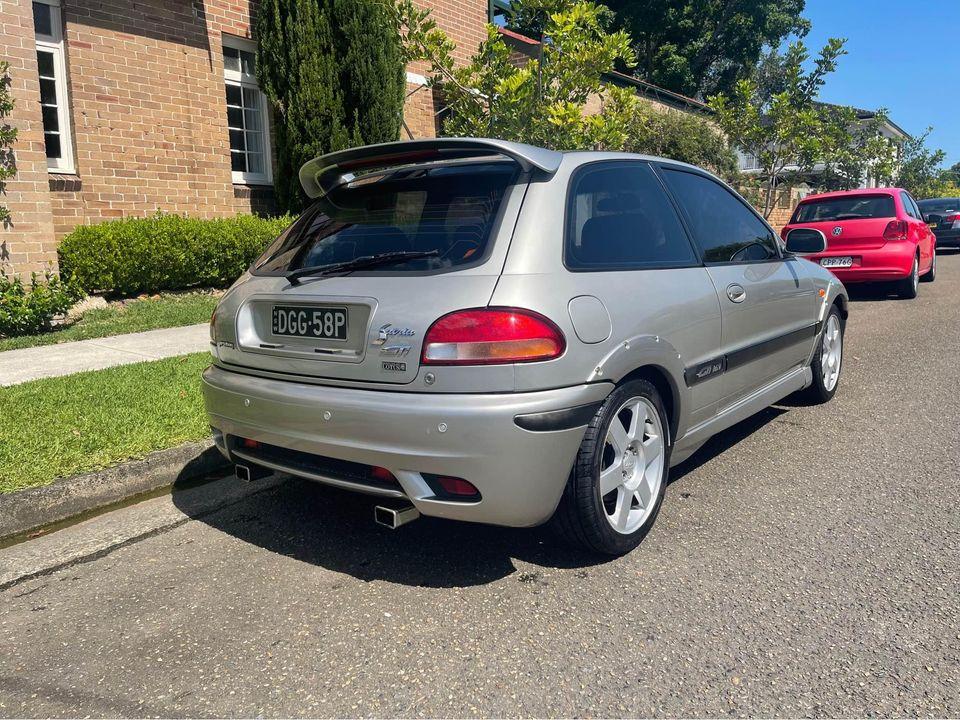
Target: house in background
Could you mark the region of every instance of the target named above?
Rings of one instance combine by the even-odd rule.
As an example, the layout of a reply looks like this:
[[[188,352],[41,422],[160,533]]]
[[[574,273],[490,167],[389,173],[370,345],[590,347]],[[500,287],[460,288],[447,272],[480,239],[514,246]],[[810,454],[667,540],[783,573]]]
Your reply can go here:
[[[910,138],[909,134],[893,122],[887,118],[881,125],[879,131],[895,147],[897,160],[901,157],[904,143]],[[812,191],[822,187],[822,183],[817,181],[822,177],[825,170],[825,164],[818,164],[802,176],[799,183]],[[739,169],[746,174],[758,173],[760,168],[756,155],[738,151]],[[877,116],[875,111],[856,109],[857,122],[865,125],[873,120]],[[872,177],[868,171],[861,181],[859,187],[864,188],[878,187],[877,178]],[[797,165],[785,167],[785,172],[793,174],[798,170]]]
[[[0,58],[8,59],[15,107],[10,122],[20,132],[14,147],[18,174],[6,183],[5,205],[10,209],[13,224],[0,230],[0,261],[8,272],[40,271],[56,263],[56,242],[74,227],[120,217],[149,215],[159,210],[210,218],[244,212],[270,212],[273,206],[270,113],[255,76],[252,29],[256,0],[0,0]],[[493,12],[487,0],[418,0],[457,44],[460,60],[469,56],[486,36],[485,26]],[[424,67],[408,67],[408,96],[404,120],[409,136],[426,137],[436,134],[437,104],[423,77]]]

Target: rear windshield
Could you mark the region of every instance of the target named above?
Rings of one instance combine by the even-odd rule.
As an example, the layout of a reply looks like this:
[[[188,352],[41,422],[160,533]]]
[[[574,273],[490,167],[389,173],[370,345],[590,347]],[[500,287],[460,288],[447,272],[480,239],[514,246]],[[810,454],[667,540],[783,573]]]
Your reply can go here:
[[[476,262],[484,256],[501,201],[517,173],[517,166],[511,162],[491,161],[458,165],[409,168],[368,175],[336,188],[313,204],[293,226],[281,234],[254,265],[254,270],[263,273],[275,273],[350,261],[357,258],[404,251],[437,251],[437,256],[412,260],[383,267],[384,271],[419,271],[450,268]]]
[[[806,223],[822,221],[834,221],[873,218],[888,218],[897,216],[892,195],[857,195],[855,196],[831,198],[806,202],[798,206],[791,223]]]
[[[917,203],[924,214],[960,210],[960,198],[941,198],[939,199],[922,200]]]

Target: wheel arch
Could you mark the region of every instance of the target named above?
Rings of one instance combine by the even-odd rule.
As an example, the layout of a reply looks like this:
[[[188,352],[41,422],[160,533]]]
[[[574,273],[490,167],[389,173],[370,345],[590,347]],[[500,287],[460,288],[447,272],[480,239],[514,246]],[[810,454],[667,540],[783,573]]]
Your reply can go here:
[[[654,364],[647,364],[633,370],[619,380],[618,386],[637,379],[647,380],[655,387],[660,395],[667,413],[671,445],[676,441],[680,411],[682,401],[676,384],[669,372],[664,367]]]

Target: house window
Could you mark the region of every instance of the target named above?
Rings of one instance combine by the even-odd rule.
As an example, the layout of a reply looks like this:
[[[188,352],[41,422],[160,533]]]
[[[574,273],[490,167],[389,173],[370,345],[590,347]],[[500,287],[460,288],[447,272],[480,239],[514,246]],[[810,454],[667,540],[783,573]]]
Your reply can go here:
[[[32,2],[38,70],[43,130],[48,169],[52,172],[70,173],[74,171],[64,56],[63,33],[59,2],[52,0],[41,0]]]
[[[224,36],[223,54],[227,110],[233,182],[241,184],[271,184],[271,159],[270,155],[266,97],[259,89],[255,74],[255,45],[248,41]]]

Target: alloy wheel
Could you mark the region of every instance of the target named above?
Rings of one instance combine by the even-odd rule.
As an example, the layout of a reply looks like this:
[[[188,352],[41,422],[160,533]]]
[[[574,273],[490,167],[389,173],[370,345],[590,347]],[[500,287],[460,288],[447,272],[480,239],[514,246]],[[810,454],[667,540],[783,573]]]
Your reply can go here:
[[[828,318],[826,326],[823,333],[821,355],[821,368],[824,388],[831,393],[836,386],[839,378],[842,357],[842,346],[843,340],[840,323],[836,314],[831,314]]]
[[[659,414],[654,406],[647,398],[637,396],[624,402],[613,417],[606,434],[600,466],[599,484],[601,497],[607,519],[613,529],[620,534],[631,534],[643,525],[655,507],[661,488],[665,458],[664,445],[666,439]]]

